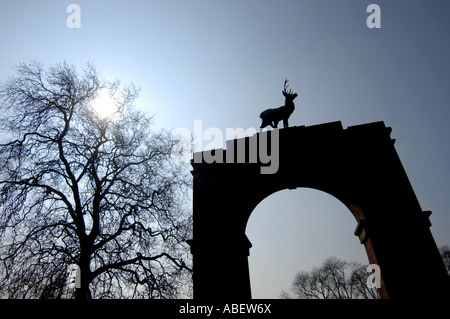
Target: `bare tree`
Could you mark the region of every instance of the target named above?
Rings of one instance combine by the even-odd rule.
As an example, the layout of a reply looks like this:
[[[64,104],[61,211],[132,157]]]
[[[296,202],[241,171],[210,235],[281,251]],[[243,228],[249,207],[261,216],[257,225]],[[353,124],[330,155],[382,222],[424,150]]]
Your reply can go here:
[[[450,277],[450,247],[446,245],[443,245],[439,250],[445,266],[447,271]]]
[[[354,262],[350,263],[345,261],[340,260],[334,257],[330,257],[319,267],[315,267],[311,272],[301,271],[295,277],[291,289],[296,298],[305,299],[379,299],[377,290],[372,288],[367,288],[367,279],[370,274],[366,271],[366,267],[359,263]],[[282,291],[281,298],[292,298],[287,292]]]
[[[64,62],[45,70],[39,63],[18,65],[16,75],[0,86],[0,210],[0,294],[7,298],[61,298],[67,286],[67,269],[74,264],[79,266],[81,283],[76,291],[77,298],[174,298],[190,280],[190,256],[184,240],[190,237],[191,215],[185,204],[191,181],[185,164],[175,163],[169,158],[172,148],[177,142],[164,130],[153,130],[152,119],[133,106],[139,91],[132,85],[124,86],[118,81],[110,82],[101,79],[94,67],[88,64],[81,74]],[[116,108],[112,114],[102,118],[95,108],[95,99],[106,89]]]

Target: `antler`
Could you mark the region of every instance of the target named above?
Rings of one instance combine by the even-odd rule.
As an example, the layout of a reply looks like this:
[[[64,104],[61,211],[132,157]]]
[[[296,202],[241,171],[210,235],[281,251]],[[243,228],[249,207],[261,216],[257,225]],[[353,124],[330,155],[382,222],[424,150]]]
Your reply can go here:
[[[287,83],[288,83],[288,81],[286,78],[284,84],[284,89],[283,91],[288,94],[292,94],[294,92],[291,90],[287,91],[287,90],[289,86]]]

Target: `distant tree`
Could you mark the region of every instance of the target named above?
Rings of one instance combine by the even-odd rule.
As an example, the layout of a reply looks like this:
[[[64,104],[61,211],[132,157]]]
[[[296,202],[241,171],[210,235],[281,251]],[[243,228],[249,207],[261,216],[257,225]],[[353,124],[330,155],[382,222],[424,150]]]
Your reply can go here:
[[[446,245],[443,245],[439,250],[445,266],[449,276],[450,276],[450,247]]]
[[[178,143],[167,131],[154,129],[150,117],[133,106],[139,91],[132,85],[124,86],[118,81],[111,82],[100,79],[97,71],[89,64],[80,75],[72,66],[62,63],[45,70],[40,63],[18,65],[16,75],[0,86],[0,298],[61,298],[66,293],[68,268],[75,263],[80,269],[80,284],[76,292],[77,298],[172,298],[177,296],[190,281],[190,259],[185,239],[190,237],[191,225],[190,214],[185,204],[191,180],[184,164],[174,163],[170,158],[172,147]],[[96,109],[96,99],[105,91],[116,108],[110,115],[102,116]]]
[[[334,257],[330,257],[319,267],[315,267],[311,272],[301,271],[297,273],[292,284],[291,288],[294,298],[305,299],[377,299],[379,298],[377,289],[367,288],[367,279],[370,274],[366,271],[366,267],[359,263],[355,262],[350,263],[345,261],[340,260]],[[280,298],[292,298],[287,292],[282,291]]]

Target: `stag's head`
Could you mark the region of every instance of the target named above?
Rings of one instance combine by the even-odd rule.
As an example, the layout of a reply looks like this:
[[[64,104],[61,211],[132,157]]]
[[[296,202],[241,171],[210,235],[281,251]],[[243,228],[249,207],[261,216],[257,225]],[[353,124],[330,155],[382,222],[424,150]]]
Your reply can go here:
[[[286,101],[288,101],[292,102],[298,95],[297,93],[293,93],[293,91],[289,89],[288,91],[289,84],[288,86],[288,80],[286,79],[284,83],[284,88],[282,92],[286,99]]]

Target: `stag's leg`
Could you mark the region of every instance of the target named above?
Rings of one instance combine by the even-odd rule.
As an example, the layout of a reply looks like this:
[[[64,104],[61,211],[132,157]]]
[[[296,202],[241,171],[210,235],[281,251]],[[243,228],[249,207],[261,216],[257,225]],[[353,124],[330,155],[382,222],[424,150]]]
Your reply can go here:
[[[278,124],[279,121],[273,121],[273,124],[271,123],[272,128],[277,128]]]
[[[285,128],[289,128],[288,119],[284,119],[283,122],[283,127]]]
[[[262,119],[262,123],[260,127],[260,129],[262,129],[269,125],[271,125],[271,122],[268,121],[264,119]]]

